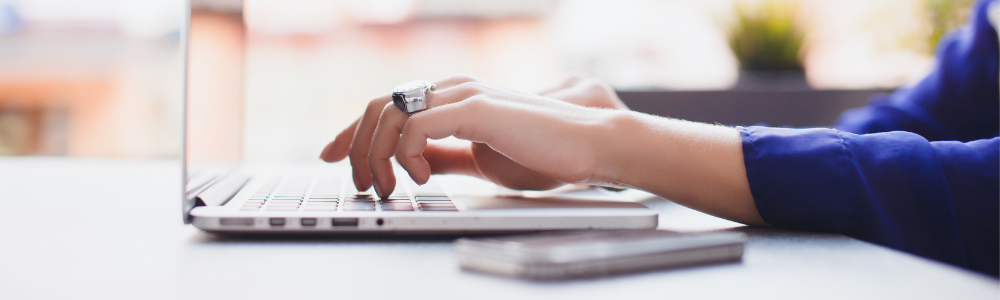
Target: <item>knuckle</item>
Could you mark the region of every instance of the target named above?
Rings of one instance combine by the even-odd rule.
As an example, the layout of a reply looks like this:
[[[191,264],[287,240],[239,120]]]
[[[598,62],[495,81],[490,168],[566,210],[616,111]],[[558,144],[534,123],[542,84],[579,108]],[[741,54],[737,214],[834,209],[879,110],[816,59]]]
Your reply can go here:
[[[449,81],[460,83],[474,82],[478,82],[480,80],[479,79],[469,74],[461,73],[457,73],[455,74],[454,74],[449,77]]]
[[[468,97],[468,101],[467,101],[469,105],[480,105],[485,104],[490,101],[489,97],[488,97],[484,95],[477,95],[469,98]]]
[[[394,152],[394,154],[397,159],[401,164],[404,163],[405,159],[408,158],[407,154],[404,152],[406,152],[405,147],[397,147]]]
[[[599,79],[589,78],[580,83],[588,90],[595,91],[604,92],[612,90],[610,85]]]
[[[477,95],[469,98],[461,103],[466,108],[474,110],[479,109],[487,105],[491,101],[485,96],[481,95]]]
[[[357,148],[353,148],[349,150],[349,155],[352,159],[352,161],[363,158],[367,158],[367,152],[361,150]]]
[[[381,110],[381,109],[383,105],[384,107],[385,103],[381,98],[377,98],[372,100],[368,103],[366,110],[371,111],[376,111]]]
[[[385,104],[381,107],[382,116],[389,112],[396,110],[398,110],[400,109],[396,107],[394,103],[390,102]]]
[[[415,130],[417,130],[423,122],[424,117],[429,114],[419,113],[408,117],[402,126],[401,135],[409,134]]]
[[[462,90],[471,92],[478,93],[485,91],[485,87],[482,83],[473,81],[468,81],[470,82],[464,82],[460,84],[456,85],[456,88]]]
[[[366,157],[369,165],[375,165],[380,163],[384,160],[388,160],[389,157],[382,157],[385,155],[379,155],[379,151],[376,147],[372,147],[366,154]]]

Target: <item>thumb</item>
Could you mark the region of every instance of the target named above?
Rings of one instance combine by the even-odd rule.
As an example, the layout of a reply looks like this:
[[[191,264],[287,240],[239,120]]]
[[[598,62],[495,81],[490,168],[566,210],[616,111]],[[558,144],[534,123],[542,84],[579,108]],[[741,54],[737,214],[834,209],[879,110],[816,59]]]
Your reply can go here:
[[[430,140],[422,155],[430,166],[432,174],[455,174],[472,176],[482,178],[482,175],[475,166],[469,144],[439,143],[431,141]]]

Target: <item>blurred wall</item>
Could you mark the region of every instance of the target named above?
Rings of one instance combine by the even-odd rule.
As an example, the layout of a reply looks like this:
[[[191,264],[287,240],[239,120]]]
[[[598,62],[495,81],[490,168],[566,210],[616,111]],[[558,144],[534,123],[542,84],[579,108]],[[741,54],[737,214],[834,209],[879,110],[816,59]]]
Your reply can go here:
[[[435,79],[458,72],[470,73],[499,84],[526,91],[539,90],[572,75],[603,78],[622,91],[716,91],[730,89],[738,78],[737,64],[725,41],[737,0],[682,1],[678,0],[476,0],[246,0],[246,54],[242,89],[231,93],[243,94],[242,156],[253,161],[314,160],[323,145],[360,113],[369,99],[391,89],[397,83],[414,79]],[[0,155],[55,155],[133,157],[176,157],[180,150],[181,68],[179,40],[184,4],[178,0],[0,0]],[[801,0],[799,24],[808,30],[803,58],[810,86],[822,89],[891,89],[922,75],[933,62],[927,43],[921,42],[935,31],[929,4],[947,0]]]
[[[0,155],[49,155],[147,157],[177,156],[180,140],[180,61],[178,35],[182,9],[179,2],[151,0],[140,3],[127,1],[64,1],[44,0],[18,1],[0,0]]]

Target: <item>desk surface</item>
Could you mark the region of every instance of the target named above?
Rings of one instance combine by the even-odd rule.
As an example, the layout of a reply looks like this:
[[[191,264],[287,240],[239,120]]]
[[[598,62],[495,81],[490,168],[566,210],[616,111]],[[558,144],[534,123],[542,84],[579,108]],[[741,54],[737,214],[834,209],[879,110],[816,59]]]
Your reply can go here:
[[[1000,294],[999,280],[843,236],[762,228],[748,228],[700,213],[660,199],[644,202],[661,211],[661,228],[681,231],[740,230],[751,236],[741,263],[562,282],[532,282],[460,271],[449,238],[379,238],[233,239],[206,234],[181,223],[179,200],[179,163],[173,159],[157,161],[43,158],[0,158],[0,196],[3,200],[0,221],[3,231],[2,264],[0,268],[0,299],[73,299],[88,296],[146,298],[290,299],[312,297],[351,299],[469,298],[484,299],[549,299],[553,297],[579,299],[719,298],[816,299],[997,299]]]

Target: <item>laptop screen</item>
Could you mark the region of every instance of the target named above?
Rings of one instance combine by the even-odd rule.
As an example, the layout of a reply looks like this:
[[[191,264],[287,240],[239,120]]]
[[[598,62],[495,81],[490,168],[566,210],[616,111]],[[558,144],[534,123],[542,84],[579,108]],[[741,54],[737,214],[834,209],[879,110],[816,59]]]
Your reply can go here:
[[[245,30],[242,11],[242,0],[190,0],[189,5],[189,17],[186,40],[185,97],[184,144],[183,154],[184,214],[187,223],[187,213],[199,200],[195,197],[227,174],[242,160],[243,118],[243,102],[242,89],[245,47]]]

